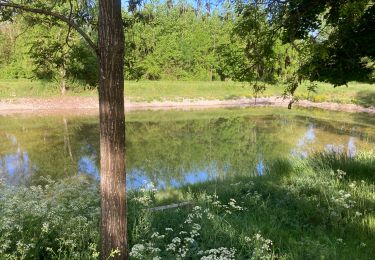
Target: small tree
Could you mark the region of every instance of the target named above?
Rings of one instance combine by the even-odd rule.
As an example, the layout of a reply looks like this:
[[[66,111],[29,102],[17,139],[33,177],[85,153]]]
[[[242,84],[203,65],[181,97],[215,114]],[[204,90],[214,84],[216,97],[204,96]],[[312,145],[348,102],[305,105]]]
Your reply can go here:
[[[263,94],[266,89],[266,87],[265,83],[256,81],[252,86],[252,90],[255,98],[255,106],[257,103],[257,99],[259,95],[259,94]]]

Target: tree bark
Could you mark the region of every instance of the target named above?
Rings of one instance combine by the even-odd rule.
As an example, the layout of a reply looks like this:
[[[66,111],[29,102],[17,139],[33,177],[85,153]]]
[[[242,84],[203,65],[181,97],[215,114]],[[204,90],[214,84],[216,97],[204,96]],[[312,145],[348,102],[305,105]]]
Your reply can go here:
[[[111,251],[118,250],[119,253],[115,254],[114,259],[127,259],[128,254],[127,249],[127,235],[125,176],[125,129],[124,96],[123,60],[124,50],[124,41],[121,12],[121,0],[99,0],[99,72],[100,76],[99,87],[100,132],[101,176],[101,258],[106,260],[110,256]]]

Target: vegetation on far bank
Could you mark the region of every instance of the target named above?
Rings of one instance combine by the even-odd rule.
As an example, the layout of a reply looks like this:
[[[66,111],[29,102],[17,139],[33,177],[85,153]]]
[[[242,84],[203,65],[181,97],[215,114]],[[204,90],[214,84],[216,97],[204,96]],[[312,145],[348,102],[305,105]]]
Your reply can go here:
[[[262,93],[256,95],[249,83],[245,83],[229,81],[125,81],[125,94],[126,98],[132,101],[180,101],[185,98],[188,99],[205,99],[209,100],[216,99],[222,100],[233,99],[237,99],[243,97],[262,97],[281,96],[284,92],[284,85],[280,84],[267,84],[266,90]],[[348,86],[344,86],[333,88],[331,84],[325,83],[316,83],[317,87],[315,91],[310,91],[308,82],[304,82],[297,90],[295,94],[295,98],[317,102],[352,103],[366,107],[375,106],[375,88],[373,84],[350,82]],[[59,88],[56,84],[46,81],[20,79],[18,80],[0,80],[0,100],[33,97],[39,98],[61,96]],[[97,96],[97,89],[86,86],[78,85],[72,85],[65,95],[70,96]]]
[[[375,206],[374,202],[375,190],[374,182],[375,156],[372,152],[365,152],[352,157],[342,154],[327,153],[315,155],[307,159],[293,158],[276,160],[266,170],[266,174],[258,177],[242,176],[174,189],[155,191],[151,183],[139,191],[131,191],[128,199],[131,259],[171,259],[177,257],[193,259],[314,259],[318,258],[331,259],[374,259]],[[97,182],[81,175],[65,179],[57,182],[45,179],[43,185],[35,187],[10,187],[0,182],[0,204],[2,211],[0,218],[0,258],[15,259],[25,259],[45,257],[53,259],[98,259],[99,192]],[[189,200],[191,206],[159,211],[150,210],[155,206]]]
[[[259,82],[251,85],[251,91],[263,92],[267,85],[260,82],[274,82],[284,86],[283,90],[292,96],[301,79],[329,82],[336,85],[343,85],[349,81],[374,82],[375,76],[375,68],[373,57],[371,26],[373,7],[367,7],[369,0],[357,2],[319,2],[315,3],[296,1],[294,8],[304,10],[306,4],[312,10],[306,20],[294,17],[296,9],[285,16],[283,3],[279,3],[280,10],[271,4],[268,9],[265,3],[243,3],[239,1],[222,1],[213,5],[199,1],[185,1],[140,1],[123,8],[122,12],[124,24],[124,75],[126,80],[164,80],[212,81]],[[65,86],[78,91],[95,86],[98,81],[98,73],[96,57],[76,31],[72,30],[63,22],[44,19],[40,20],[33,14],[14,15],[11,23],[6,22],[0,23],[0,80],[30,78],[52,82],[62,93],[66,91]],[[201,90],[189,89],[181,94],[170,88],[163,90],[156,98],[181,96],[196,97],[209,97],[206,85]],[[251,95],[239,89],[232,92],[221,91],[214,97],[225,98]],[[96,20],[95,4],[87,7],[92,19]],[[155,98],[154,94],[150,96],[136,95],[137,98],[146,99]],[[69,10],[69,3],[61,3],[61,10]],[[95,22],[87,28],[89,35],[96,24]],[[328,11],[324,17],[318,13],[327,8]],[[316,31],[316,37],[307,37],[311,31]],[[55,91],[44,89],[45,94]],[[274,93],[272,88],[265,93]],[[335,96],[327,100],[336,100]],[[133,90],[128,90],[131,97]],[[300,30],[292,31],[300,26]],[[160,85],[167,84],[161,81]]]

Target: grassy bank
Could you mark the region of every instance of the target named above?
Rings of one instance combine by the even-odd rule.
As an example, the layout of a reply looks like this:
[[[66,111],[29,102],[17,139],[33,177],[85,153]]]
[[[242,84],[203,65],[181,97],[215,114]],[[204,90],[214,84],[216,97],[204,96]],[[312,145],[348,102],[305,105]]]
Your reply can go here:
[[[293,158],[275,161],[267,170],[268,174],[257,177],[243,176],[235,179],[219,180],[209,183],[193,185],[176,190],[154,191],[150,185],[145,190],[129,193],[129,235],[132,259],[176,259],[177,255],[184,259],[375,259],[375,253],[375,198],[375,155],[371,153],[363,153],[351,158],[344,155],[330,154],[318,154],[309,159],[301,159]],[[98,255],[99,194],[97,184],[81,176],[68,179],[56,183],[46,181],[47,187],[39,187],[13,189],[0,185],[0,258],[40,258],[79,259],[96,259]],[[161,211],[151,211],[154,206],[188,200],[191,206]]]
[[[215,82],[173,81],[127,81],[125,84],[125,93],[127,98],[133,101],[174,100],[180,100],[184,98],[195,99],[218,99],[222,100],[229,99],[234,99],[242,97],[253,97],[254,95],[249,85],[245,83],[231,82]],[[352,103],[364,106],[375,106],[375,85],[352,82],[346,88],[345,86],[334,88],[332,85],[324,83],[318,83],[316,93],[309,92],[306,84],[302,84],[299,88],[296,93],[297,98],[310,100],[316,102]],[[38,81],[20,80],[0,80],[0,99],[4,99],[26,97],[48,97],[60,95],[57,85],[54,83]],[[77,96],[93,96],[97,95],[96,90],[89,89],[78,86],[73,86],[67,94]],[[265,97],[282,95],[284,88],[282,85],[268,85],[264,93],[260,95]]]
[[[28,98],[28,97],[35,98],[51,97],[62,96],[57,82],[42,81],[38,80],[16,79],[11,79],[7,80],[1,79],[0,82],[0,99],[5,99]],[[97,95],[97,90],[93,89],[77,84],[71,87],[66,93],[66,95],[71,96],[93,96]]]

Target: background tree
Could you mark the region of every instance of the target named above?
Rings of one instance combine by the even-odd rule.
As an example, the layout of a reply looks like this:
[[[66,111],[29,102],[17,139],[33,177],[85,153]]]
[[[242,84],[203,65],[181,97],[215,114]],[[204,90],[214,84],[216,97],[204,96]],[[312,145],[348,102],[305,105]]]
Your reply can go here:
[[[258,81],[254,86],[262,86],[262,80],[288,84],[287,95],[292,94],[295,84],[301,79],[322,80],[338,84],[353,80],[368,81],[374,78],[374,64],[372,56],[372,5],[370,1],[343,1],[335,2],[319,1],[312,4],[308,1],[281,1],[277,0],[255,1],[221,1],[210,4],[208,9],[205,1],[173,1],[159,2],[147,1],[132,1],[122,13],[125,30],[125,78],[131,80],[215,80]],[[49,19],[43,19],[43,24],[38,23],[41,19],[23,15],[24,17],[16,16],[12,24],[4,23],[0,26],[0,43],[0,53],[5,53],[7,58],[0,61],[1,70],[0,77],[7,78],[28,78],[32,77],[49,80],[58,76],[55,60],[61,62],[60,55],[52,55],[54,50],[66,45],[65,32],[69,32],[69,25]],[[97,78],[92,68],[95,64],[95,58],[72,30],[70,34],[71,47],[64,51],[68,57],[67,62],[66,80],[69,87],[88,84],[94,86]],[[73,12],[72,17],[95,37],[97,12],[92,6],[81,14]],[[53,33],[61,30],[65,33],[58,39],[50,37],[51,44],[47,43],[47,30],[41,30],[46,41],[45,46],[34,40],[36,27],[44,27]],[[68,0],[53,8],[69,16],[70,6]],[[49,58],[48,67],[36,58],[43,55]],[[39,48],[31,48],[30,40],[34,41]],[[91,23],[85,23],[88,18]],[[9,40],[12,44],[5,44]],[[73,84],[77,82],[85,84]]]
[[[28,78],[33,78],[57,82],[63,93],[68,87],[72,89],[77,81],[81,85],[92,87],[97,85],[98,79],[96,55],[92,52],[76,31],[72,30],[66,23],[53,19],[41,18],[41,16],[28,13],[14,16],[12,23],[3,23],[3,30],[0,30],[0,35],[8,40],[0,51],[8,53],[7,60],[0,61],[0,66],[3,66],[2,77],[11,78],[19,77]],[[64,3],[59,9],[67,11],[69,7],[69,3]]]

